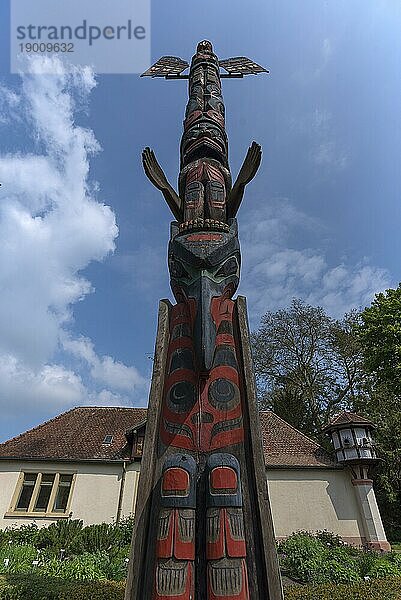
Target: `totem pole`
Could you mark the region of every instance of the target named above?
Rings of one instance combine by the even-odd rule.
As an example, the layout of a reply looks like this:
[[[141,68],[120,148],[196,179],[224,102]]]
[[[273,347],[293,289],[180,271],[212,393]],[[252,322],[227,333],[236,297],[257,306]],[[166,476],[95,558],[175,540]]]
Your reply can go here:
[[[261,147],[253,141],[233,186],[231,179],[221,78],[264,72],[264,68],[244,57],[219,61],[209,41],[201,41],[198,46],[187,75],[182,75],[189,63],[174,57],[163,57],[142,75],[172,79],[189,79],[189,95],[180,150],[180,170],[177,193],[169,183],[152,150],[145,148],[142,159],[146,175],[162,193],[176,220],[171,225],[168,260],[172,290],[177,303],[161,302],[146,434],[136,508],[132,550],[125,599],[133,600],[282,600],[282,589],[276,554],[257,409],[245,303],[245,298],[232,299],[239,283],[240,253],[236,215],[242,200],[246,184],[256,175],[261,159]]]

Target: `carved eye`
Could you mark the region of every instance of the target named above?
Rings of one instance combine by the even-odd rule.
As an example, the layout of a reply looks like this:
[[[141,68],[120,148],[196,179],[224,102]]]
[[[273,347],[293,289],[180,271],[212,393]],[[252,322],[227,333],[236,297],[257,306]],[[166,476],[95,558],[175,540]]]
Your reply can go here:
[[[215,409],[222,411],[230,411],[238,405],[240,401],[240,395],[238,387],[232,382],[224,378],[220,378],[213,381],[210,385],[208,392],[209,401]]]
[[[236,274],[238,269],[238,265],[237,261],[235,257],[231,257],[230,259],[225,262],[217,272],[214,276],[221,277],[228,277],[228,276]]]
[[[189,277],[188,273],[180,262],[176,261],[172,261],[170,264],[170,271],[171,277],[180,279],[181,278]]]

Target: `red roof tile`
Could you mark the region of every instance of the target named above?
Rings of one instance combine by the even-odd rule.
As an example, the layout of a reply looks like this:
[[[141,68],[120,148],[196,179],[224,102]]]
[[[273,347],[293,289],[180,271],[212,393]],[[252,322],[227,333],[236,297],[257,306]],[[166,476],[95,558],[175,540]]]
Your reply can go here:
[[[10,459],[67,460],[71,461],[94,460],[112,461],[130,457],[125,433],[142,423],[146,418],[147,409],[142,408],[98,407],[78,407],[64,413],[12,439],[0,444],[0,459]],[[262,411],[260,415],[262,431],[262,442],[267,467],[332,467],[338,465],[323,448],[270,411]],[[102,443],[106,435],[113,435],[113,444],[107,445]]]
[[[329,467],[340,467],[337,463],[324,448],[279,417],[271,411],[261,411],[260,415],[262,434],[262,440],[266,465],[272,467],[318,467],[322,468]]]
[[[12,439],[0,444],[0,458],[13,457],[11,458],[48,459],[77,461],[84,460],[120,460],[125,457],[129,457],[129,450],[125,436],[125,431],[146,419],[146,408],[100,407],[78,407],[61,414],[50,420]],[[106,435],[113,435],[113,440],[111,444],[103,444]]]

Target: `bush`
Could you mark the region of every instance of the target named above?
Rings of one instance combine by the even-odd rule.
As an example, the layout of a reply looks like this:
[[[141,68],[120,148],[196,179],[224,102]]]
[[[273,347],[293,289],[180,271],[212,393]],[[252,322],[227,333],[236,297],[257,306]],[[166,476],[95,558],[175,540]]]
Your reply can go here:
[[[124,596],[124,583],[110,582],[93,582],[87,583],[64,581],[60,579],[50,578],[45,578],[31,575],[29,576],[8,576],[5,578],[0,578],[0,600],[123,600]]]
[[[315,535],[305,532],[299,532],[291,536],[279,545],[279,552],[281,556],[281,563],[284,570],[294,579],[306,583],[318,583],[341,582],[345,583],[358,581],[360,577],[357,560],[345,545],[340,543],[335,536],[329,536],[326,532]]]
[[[38,559],[38,552],[35,547],[28,545],[15,546],[6,544],[7,545],[0,548],[0,574],[11,573],[30,573],[35,567],[32,562]]]
[[[91,553],[103,551],[118,551],[122,543],[123,533],[118,526],[103,523],[101,524],[96,524],[85,527],[80,533],[76,541],[75,551],[78,553],[82,551]]]
[[[320,532],[313,534],[306,532],[299,532],[292,535],[279,545],[280,562],[283,569],[290,577],[303,583],[356,583],[366,577],[372,579],[396,576],[401,578],[401,556],[396,553],[383,555],[376,552],[359,549],[347,545],[334,535],[327,532]]]
[[[59,555],[62,549],[66,552],[66,556],[76,550],[80,545],[80,537],[82,533],[83,525],[83,521],[79,520],[60,520],[59,522],[53,523],[47,527],[44,527],[39,530],[38,536],[36,544],[39,549],[45,548],[50,549],[54,555]]]
[[[388,579],[369,581],[362,581],[356,584],[342,585],[344,584],[337,585],[333,584],[290,587],[285,590],[285,600],[400,600],[401,596],[401,578],[388,578]]]
[[[119,523],[114,526],[119,529],[121,536],[121,541],[124,546],[129,546],[131,543],[134,521],[134,517],[128,517],[121,519]]]
[[[40,531],[41,531],[36,524],[27,524],[19,527],[9,528],[0,531],[0,547],[6,545],[4,544],[11,543],[17,545],[28,544],[36,546],[38,542]]]
[[[0,577],[0,600],[124,600],[124,582],[94,582],[86,583],[66,581],[53,578],[43,578],[36,576],[20,576],[10,575],[6,577]],[[401,578],[390,578],[382,580],[378,580],[347,585],[335,585],[331,584],[290,587],[285,590],[285,600],[401,600]]]

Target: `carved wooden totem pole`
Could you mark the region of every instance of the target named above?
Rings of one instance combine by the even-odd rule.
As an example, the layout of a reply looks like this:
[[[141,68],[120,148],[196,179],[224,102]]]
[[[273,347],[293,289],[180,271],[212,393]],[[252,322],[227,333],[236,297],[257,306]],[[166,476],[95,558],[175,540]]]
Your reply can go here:
[[[220,79],[267,71],[244,57],[219,61],[209,41],[199,42],[187,76],[181,74],[190,65],[178,58],[164,56],[146,72],[145,76],[189,79],[189,95],[181,143],[178,194],[168,182],[152,151],[147,147],[143,153],[143,164],[147,177],[163,194],[176,220],[171,225],[168,259],[172,290],[177,303],[161,302],[146,434],[136,508],[132,550],[125,600],[282,600],[282,589],[276,554],[257,409],[245,303],[245,298],[232,299],[239,283],[240,253],[236,215],[242,200],[246,184],[255,176],[261,160],[261,147],[253,141],[236,180],[232,186],[228,157],[228,145]]]

